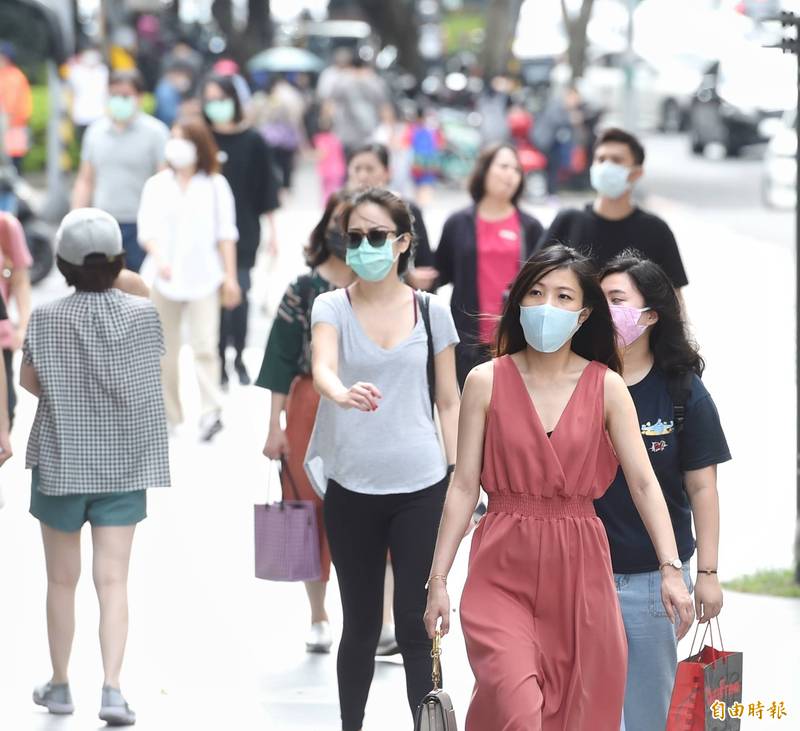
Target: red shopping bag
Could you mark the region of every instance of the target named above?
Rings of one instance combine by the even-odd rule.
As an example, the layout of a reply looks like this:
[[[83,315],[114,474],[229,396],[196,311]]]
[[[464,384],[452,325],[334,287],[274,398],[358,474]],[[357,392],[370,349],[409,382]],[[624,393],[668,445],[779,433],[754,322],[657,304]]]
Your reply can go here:
[[[741,719],[730,717],[726,710],[733,704],[742,702],[742,685],[743,653],[724,651],[718,620],[717,627],[721,649],[715,649],[711,622],[707,623],[700,644],[703,648],[696,654],[692,653],[699,628],[698,624],[688,658],[678,665],[665,731],[739,731]],[[711,631],[711,645],[703,646],[706,634]],[[718,703],[715,714],[714,703]]]

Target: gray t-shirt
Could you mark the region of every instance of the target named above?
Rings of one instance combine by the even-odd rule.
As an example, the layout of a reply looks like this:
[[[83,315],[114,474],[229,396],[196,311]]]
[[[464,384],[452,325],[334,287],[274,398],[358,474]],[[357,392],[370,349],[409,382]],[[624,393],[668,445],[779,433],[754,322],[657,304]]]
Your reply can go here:
[[[329,478],[351,491],[366,494],[410,493],[432,486],[445,478],[446,464],[432,416],[427,377],[427,337],[421,314],[410,336],[388,351],[380,347],[366,335],[357,319],[344,288],[317,296],[312,309],[312,327],[318,323],[330,323],[339,333],[338,375],[347,388],[358,381],[373,383],[383,395],[377,411],[344,410],[325,397],[321,400],[312,437],[306,457],[306,470],[313,485],[319,494],[324,494]],[[430,295],[430,315],[434,349],[436,354],[459,341],[449,308],[438,296]]]
[[[136,223],[142,189],[146,181],[157,172],[164,161],[164,148],[170,132],[162,122],[140,111],[126,127],[118,128],[106,117],[98,120],[89,127],[85,135],[82,148],[82,160],[91,164],[94,171],[94,184],[92,206],[105,210],[121,223]]]

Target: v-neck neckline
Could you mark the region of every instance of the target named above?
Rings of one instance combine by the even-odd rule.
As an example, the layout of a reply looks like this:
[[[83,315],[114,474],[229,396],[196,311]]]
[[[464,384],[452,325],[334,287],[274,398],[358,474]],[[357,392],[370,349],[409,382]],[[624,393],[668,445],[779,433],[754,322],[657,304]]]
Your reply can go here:
[[[522,373],[510,354],[508,357],[515,372],[519,384],[527,396],[528,403],[535,420],[548,442],[552,444],[558,432],[560,426],[575,399],[576,394],[580,388],[584,379],[586,373],[592,365],[592,360],[587,364],[582,371],[572,392],[553,429],[549,433],[545,428],[534,402],[532,395],[528,389]]]
[[[353,320],[362,337],[381,353],[386,354],[391,354],[409,342],[417,331],[421,320],[422,319],[418,310],[418,305],[416,297],[416,293],[412,290],[413,299],[412,301],[415,312],[415,321],[412,329],[407,336],[390,348],[386,348],[378,344],[367,332],[361,323],[353,306],[348,287],[341,288],[344,292],[346,302]]]

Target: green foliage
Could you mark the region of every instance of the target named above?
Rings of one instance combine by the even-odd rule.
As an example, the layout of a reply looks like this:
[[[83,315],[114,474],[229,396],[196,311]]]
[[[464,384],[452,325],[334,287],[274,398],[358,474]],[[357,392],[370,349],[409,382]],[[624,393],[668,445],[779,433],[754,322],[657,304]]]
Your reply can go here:
[[[739,592],[783,597],[800,598],[800,585],[794,583],[794,576],[792,570],[783,570],[761,571],[751,575],[745,576],[723,584],[724,587]]]
[[[443,24],[446,53],[450,54],[462,50],[480,51],[480,44],[475,40],[482,37],[486,22],[485,16],[479,12],[463,10],[464,11],[454,11],[446,14]]]

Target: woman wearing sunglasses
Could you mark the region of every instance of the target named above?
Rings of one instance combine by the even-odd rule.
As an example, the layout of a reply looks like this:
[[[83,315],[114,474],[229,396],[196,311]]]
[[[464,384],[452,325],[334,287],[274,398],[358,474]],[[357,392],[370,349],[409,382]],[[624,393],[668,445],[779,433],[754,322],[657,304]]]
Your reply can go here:
[[[687,633],[693,618],[692,602],[680,572],[672,566],[678,554],[668,510],[639,434],[635,409],[621,376],[610,312],[590,261],[572,249],[558,245],[542,250],[529,260],[513,283],[498,329],[494,361],[473,368],[465,387],[459,427],[459,458],[448,496],[431,571],[426,626],[431,637],[440,619],[446,633],[451,617],[446,579],[482,486],[489,495],[488,512],[473,535],[467,581],[461,598],[461,623],[476,684],[466,722],[466,731],[619,731],[625,687],[626,640],[612,573],[606,532],[593,507],[622,465],[638,515],[642,515],[663,571],[654,589],[670,619],[680,616],[679,637]]]
[[[312,310],[312,371],[316,388],[322,397],[305,466],[317,489],[324,492],[325,522],[343,604],[343,630],[337,665],[343,731],[358,731],[362,726],[365,705],[374,670],[374,655],[381,627],[385,560],[390,549],[396,580],[394,608],[397,640],[404,660],[409,707],[413,710],[430,689],[430,641],[421,622],[426,600],[424,588],[450,473],[448,466],[455,463],[459,399],[455,374],[454,347],[458,339],[448,307],[434,295],[428,300],[434,370],[435,400],[439,412],[446,459],[442,452],[433,415],[427,368],[429,348],[422,304],[414,291],[400,279],[414,251],[412,217],[402,200],[386,190],[367,190],[346,204],[341,222],[347,236],[347,262],[358,277],[353,286],[318,296]]]
[[[322,217],[312,232],[304,255],[310,271],[299,276],[288,288],[282,299],[271,329],[260,372],[254,385],[271,390],[271,402],[269,430],[263,454],[274,461],[285,457],[286,462],[282,477],[288,473],[302,500],[311,500],[317,508],[321,573],[319,581],[306,582],[305,586],[311,609],[311,624],[306,640],[306,649],[313,653],[328,653],[333,643],[325,603],[331,560],[322,511],[322,501],[309,482],[303,466],[317,411],[319,397],[314,388],[310,372],[311,312],[315,299],[322,294],[350,284],[355,276],[345,262],[346,246],[339,219],[345,203],[343,193],[333,193],[328,200]],[[292,499],[291,485],[285,484],[285,499]],[[280,420],[284,413],[286,418],[285,430]]]
[[[671,281],[659,265],[628,250],[609,262],[602,275],[601,285],[609,304],[623,358],[623,376],[635,404],[643,442],[667,502],[678,546],[678,558],[684,581],[691,593],[693,585],[688,566],[695,549],[692,518],[697,529],[697,582],[694,586],[697,621],[706,622],[720,613],[724,596],[717,577],[719,533],[719,498],[717,490],[717,465],[731,458],[715,404],[700,378],[705,365],[694,344],[688,341],[678,298]],[[596,504],[597,514],[604,523],[610,544],[612,565],[628,641],[628,668],[624,713],[625,726],[628,731],[664,731],[677,665],[677,633],[657,599],[660,559],[638,514],[622,471],[618,472],[608,491]]]

